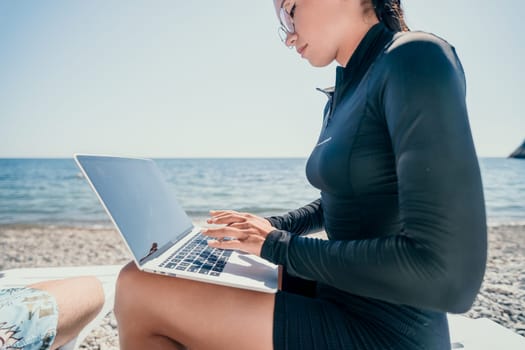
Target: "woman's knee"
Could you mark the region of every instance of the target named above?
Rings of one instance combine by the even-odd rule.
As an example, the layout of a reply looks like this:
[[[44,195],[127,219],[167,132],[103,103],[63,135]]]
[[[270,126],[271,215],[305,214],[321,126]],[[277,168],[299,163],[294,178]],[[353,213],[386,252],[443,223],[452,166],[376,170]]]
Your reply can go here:
[[[117,280],[117,291],[119,287],[119,286],[128,284],[129,283],[134,283],[132,282],[136,279],[135,277],[136,275],[142,273],[138,269],[133,261],[127,264],[123,267],[119,273]]]
[[[115,295],[114,312],[117,317],[118,318],[121,313],[129,310],[134,305],[133,300],[137,301],[135,297],[136,293],[138,292],[137,287],[139,285],[141,278],[141,273],[136,266],[134,262],[129,263],[123,267],[118,276],[115,288]]]

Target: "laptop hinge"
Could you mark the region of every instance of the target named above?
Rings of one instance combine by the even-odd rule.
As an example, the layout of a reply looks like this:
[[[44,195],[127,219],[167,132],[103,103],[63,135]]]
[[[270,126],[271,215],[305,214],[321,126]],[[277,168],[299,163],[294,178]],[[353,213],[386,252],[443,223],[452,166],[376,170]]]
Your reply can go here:
[[[158,257],[168,250],[184,238],[187,237],[188,233],[192,232],[195,228],[196,227],[192,225],[191,227],[186,230],[177,237],[177,239],[170,241],[162,246],[162,247],[157,249],[153,252],[150,253],[144,257],[138,262],[141,266],[152,260],[156,259]]]

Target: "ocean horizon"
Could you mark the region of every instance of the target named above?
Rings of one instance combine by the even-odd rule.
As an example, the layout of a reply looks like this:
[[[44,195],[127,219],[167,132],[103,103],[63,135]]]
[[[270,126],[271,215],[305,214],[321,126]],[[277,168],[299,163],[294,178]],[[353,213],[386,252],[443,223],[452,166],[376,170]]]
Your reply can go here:
[[[280,214],[306,204],[319,197],[319,191],[311,186],[306,179],[305,172],[306,158],[262,158],[153,158],[159,166],[163,175],[175,191],[181,204],[195,221],[203,221],[211,209],[231,209],[249,212],[262,216]],[[0,158],[0,225],[43,225],[104,227],[113,225],[72,158]],[[487,214],[488,225],[521,225],[525,223],[525,160],[494,157],[479,157]]]

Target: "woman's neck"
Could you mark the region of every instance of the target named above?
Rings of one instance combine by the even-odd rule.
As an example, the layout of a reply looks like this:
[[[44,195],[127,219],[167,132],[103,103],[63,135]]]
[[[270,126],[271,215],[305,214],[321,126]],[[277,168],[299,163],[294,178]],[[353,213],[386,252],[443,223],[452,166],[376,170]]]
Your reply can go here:
[[[351,57],[363,39],[370,29],[372,27],[379,22],[375,16],[373,18],[369,18],[365,20],[362,26],[358,29],[359,35],[355,32],[351,35],[353,40],[349,40],[345,42],[343,46],[339,49],[336,55],[336,60],[340,66],[345,67],[349,61]]]

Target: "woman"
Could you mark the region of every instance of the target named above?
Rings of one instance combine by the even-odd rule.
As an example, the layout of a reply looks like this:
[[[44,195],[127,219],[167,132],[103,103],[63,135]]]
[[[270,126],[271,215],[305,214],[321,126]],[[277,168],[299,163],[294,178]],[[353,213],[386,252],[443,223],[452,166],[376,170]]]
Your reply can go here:
[[[122,349],[188,348],[195,349],[450,349],[446,312],[465,312],[471,305],[482,282],[486,258],[486,223],[480,174],[467,117],[464,74],[454,49],[440,38],[421,32],[409,32],[402,16],[399,0],[273,0],[284,31],[286,45],[291,46],[314,66],[325,66],[335,60],[338,64],[335,89],[324,91],[329,98],[319,139],[307,162],[306,172],[310,183],[321,190],[321,199],[284,215],[267,218],[231,211],[213,211],[209,222],[226,226],[207,230],[206,235],[218,238],[210,243],[213,247],[240,250],[256,254],[284,267],[283,290],[271,295],[142,273],[131,264],[124,269],[118,280],[116,307]],[[329,241],[300,236],[324,228]],[[238,238],[223,242],[224,235]],[[148,299],[153,294],[161,296],[155,300]]]

